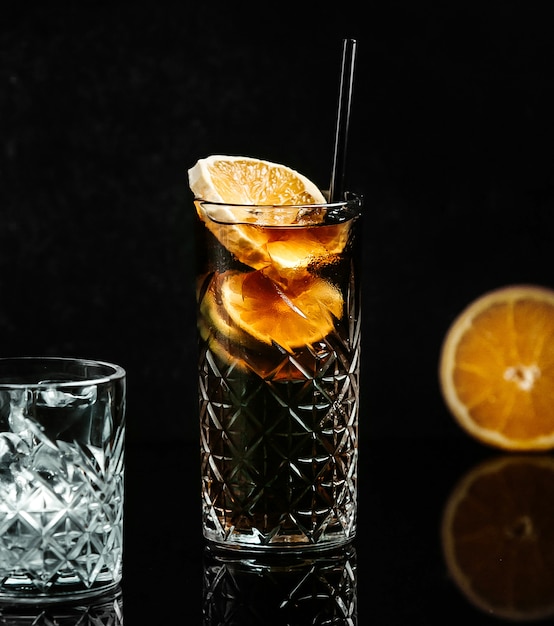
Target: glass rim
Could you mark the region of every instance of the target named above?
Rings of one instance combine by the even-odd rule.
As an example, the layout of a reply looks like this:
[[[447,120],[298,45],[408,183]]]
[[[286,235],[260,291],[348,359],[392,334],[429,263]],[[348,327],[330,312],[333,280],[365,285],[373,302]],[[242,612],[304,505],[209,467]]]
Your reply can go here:
[[[233,202],[212,201],[199,197],[195,197],[194,201],[202,205],[218,206],[232,208],[268,210],[283,209],[315,209],[319,208],[330,209],[338,209],[344,207],[356,207],[361,210],[362,196],[349,192],[348,197],[343,200],[328,202],[306,203],[278,204],[231,203]]]
[[[47,367],[55,364],[66,365],[79,365],[87,367],[103,368],[110,371],[80,378],[74,373],[69,372],[66,380],[47,380],[35,382],[31,377],[39,372],[38,368],[34,373],[28,368],[22,375],[14,371],[14,376],[19,375],[21,380],[8,381],[0,379],[0,389],[22,389],[31,388],[36,389],[79,387],[86,385],[96,385],[126,379],[126,371],[123,367],[112,362],[74,357],[42,356],[13,356],[11,357],[0,357],[0,366],[10,363],[40,366],[41,363],[45,366],[44,373],[46,378],[52,370]],[[24,382],[25,377],[29,377],[28,381]]]

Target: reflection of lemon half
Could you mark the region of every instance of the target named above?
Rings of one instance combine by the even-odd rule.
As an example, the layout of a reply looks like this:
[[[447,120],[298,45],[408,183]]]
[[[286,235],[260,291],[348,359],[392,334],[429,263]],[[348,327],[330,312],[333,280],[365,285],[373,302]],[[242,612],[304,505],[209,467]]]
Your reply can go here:
[[[221,333],[232,333],[232,328],[237,328],[256,340],[271,345],[275,343],[289,351],[297,347],[311,344],[325,337],[334,328],[334,321],[342,316],[343,300],[340,291],[324,279],[309,277],[296,287],[291,285],[285,294],[277,284],[259,271],[246,273],[236,272],[227,272],[221,276],[221,308],[214,310],[218,313],[212,316],[213,323],[221,327]],[[226,319],[227,315],[232,325]]]
[[[441,387],[445,401],[458,423],[469,433],[481,441],[501,448],[513,450],[533,450],[554,448],[554,291],[542,287],[530,285],[513,285],[490,292],[473,301],[456,319],[445,336],[440,359],[440,375]]]
[[[471,603],[486,613],[514,621],[531,620],[554,615],[554,459],[549,456],[505,456],[484,462],[465,475],[452,492],[445,507],[442,524],[442,545],[448,569],[456,584]]]
[[[214,155],[198,161],[188,172],[190,189],[195,194],[197,214],[222,244],[242,262],[257,269],[270,265],[271,259],[265,247],[269,237],[269,230],[260,226],[308,225],[320,222],[322,218],[321,210],[316,207],[312,210],[286,208],[286,205],[315,205],[325,203],[325,198],[313,182],[291,168],[259,159],[244,157]],[[274,205],[270,212],[256,208],[262,205]],[[243,205],[233,207],[225,205]]]

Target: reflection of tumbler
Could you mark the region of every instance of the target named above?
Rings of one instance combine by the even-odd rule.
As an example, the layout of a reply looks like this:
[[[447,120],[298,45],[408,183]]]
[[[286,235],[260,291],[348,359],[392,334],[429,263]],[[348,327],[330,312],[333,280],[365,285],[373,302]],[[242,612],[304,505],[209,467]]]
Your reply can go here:
[[[110,592],[92,599],[85,599],[44,604],[30,603],[0,604],[0,624],[8,626],[123,626],[123,607],[121,591],[119,587]]]
[[[308,624],[321,624],[353,626],[357,625],[357,595],[356,590],[357,570],[355,549],[351,546],[314,557],[295,555],[273,555],[252,558],[233,554],[213,552],[208,548],[205,553],[203,591],[203,626],[276,623],[282,623],[291,626],[304,626]]]

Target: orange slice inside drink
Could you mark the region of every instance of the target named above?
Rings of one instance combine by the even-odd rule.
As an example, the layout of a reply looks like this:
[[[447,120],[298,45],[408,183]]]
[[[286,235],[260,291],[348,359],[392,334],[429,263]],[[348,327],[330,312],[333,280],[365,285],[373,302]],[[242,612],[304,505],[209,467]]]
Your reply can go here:
[[[317,276],[318,269],[333,264],[348,242],[350,227],[348,223],[323,224],[325,197],[314,184],[301,174],[285,166],[257,159],[216,155],[200,160],[189,171],[189,184],[196,198],[195,202],[198,215],[221,245],[250,270],[241,271],[234,269],[215,273],[208,289],[199,295],[201,320],[199,324],[201,334],[220,358],[226,362],[246,360],[256,345],[277,348],[276,354],[311,345],[321,340],[333,330],[335,322],[343,316],[343,298],[340,290],[325,278]]]
[[[234,325],[256,340],[269,345],[277,345],[289,351],[304,345],[310,345],[324,338],[333,328],[336,319],[340,319],[343,311],[343,300],[340,291],[329,282],[321,278],[313,277],[296,285],[289,286],[287,292],[283,291],[278,284],[259,271],[246,273],[230,272],[224,275],[221,285],[221,305]]]

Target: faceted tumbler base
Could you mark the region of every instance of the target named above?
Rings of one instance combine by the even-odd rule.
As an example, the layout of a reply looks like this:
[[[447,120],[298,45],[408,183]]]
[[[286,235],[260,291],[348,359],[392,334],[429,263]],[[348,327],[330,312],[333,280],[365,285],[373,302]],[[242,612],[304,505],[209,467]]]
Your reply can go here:
[[[71,600],[61,597],[55,598],[55,602],[44,603],[42,598],[37,598],[27,603],[18,602],[14,603],[4,599],[0,599],[0,624],[8,626],[123,626],[123,604],[120,586],[115,586],[113,590],[102,594],[94,598]]]

